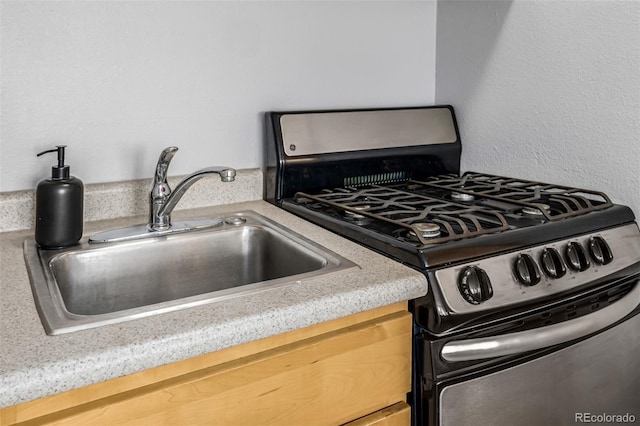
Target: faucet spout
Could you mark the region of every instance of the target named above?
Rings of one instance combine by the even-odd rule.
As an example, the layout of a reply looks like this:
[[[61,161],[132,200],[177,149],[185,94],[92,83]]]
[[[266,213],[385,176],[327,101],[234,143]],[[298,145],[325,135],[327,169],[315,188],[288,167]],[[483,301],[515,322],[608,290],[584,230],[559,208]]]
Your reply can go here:
[[[219,174],[222,181],[225,182],[230,182],[235,180],[236,170],[228,167],[218,167],[214,166],[201,169],[184,178],[176,187],[174,191],[169,196],[164,204],[160,209],[158,213],[162,216],[166,216],[170,215],[174,208],[189,188],[196,182],[207,175],[212,174]]]
[[[167,179],[167,173],[170,162],[178,149],[177,147],[173,146],[163,150],[159,158],[150,190],[149,199],[150,206],[148,228],[153,231],[168,230],[171,226],[171,213],[186,191],[196,182],[206,175],[215,173],[219,174],[223,182],[229,182],[235,180],[236,172],[234,169],[227,167],[209,167],[201,169],[184,178],[176,187],[173,192],[169,186]]]
[[[220,218],[193,219],[186,222],[178,222],[172,227],[171,213],[186,191],[197,181],[210,174],[219,174],[222,182],[230,182],[235,180],[236,170],[229,167],[207,167],[190,174],[177,184],[176,189],[172,191],[167,181],[169,163],[178,150],[174,145],[163,150],[157,163],[149,194],[149,218],[147,223],[130,227],[114,229],[98,233],[90,237],[89,243],[105,243],[168,235],[199,229],[205,229],[219,226],[223,223]]]

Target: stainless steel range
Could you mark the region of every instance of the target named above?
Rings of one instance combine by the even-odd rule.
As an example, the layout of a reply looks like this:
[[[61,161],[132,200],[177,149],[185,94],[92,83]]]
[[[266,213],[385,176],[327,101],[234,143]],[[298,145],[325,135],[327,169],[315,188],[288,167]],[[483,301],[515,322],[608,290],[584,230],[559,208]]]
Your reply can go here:
[[[414,316],[413,390],[407,399],[412,406],[414,425],[571,425],[582,423],[640,422],[640,233],[631,209],[613,203],[601,192],[473,172],[460,174],[461,143],[453,109],[448,106],[368,110],[272,112],[267,114],[267,160],[265,193],[268,200],[293,213],[423,272],[430,282],[427,296],[409,302]]]

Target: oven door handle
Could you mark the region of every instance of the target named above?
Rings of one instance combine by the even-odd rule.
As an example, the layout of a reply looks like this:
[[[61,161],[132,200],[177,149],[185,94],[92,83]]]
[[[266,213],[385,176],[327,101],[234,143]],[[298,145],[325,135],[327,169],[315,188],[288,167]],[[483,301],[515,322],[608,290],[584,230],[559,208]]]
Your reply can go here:
[[[640,281],[638,281],[633,289],[621,299],[608,306],[590,314],[568,321],[540,328],[496,336],[452,341],[445,344],[441,351],[441,357],[446,361],[453,362],[478,360],[517,354],[548,347],[567,342],[592,334],[613,324],[630,314],[640,303]]]

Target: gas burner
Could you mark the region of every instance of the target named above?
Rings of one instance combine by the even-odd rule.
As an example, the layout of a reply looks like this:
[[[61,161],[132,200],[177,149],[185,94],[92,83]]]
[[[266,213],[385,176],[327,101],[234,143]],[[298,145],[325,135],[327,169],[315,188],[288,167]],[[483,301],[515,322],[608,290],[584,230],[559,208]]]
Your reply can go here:
[[[475,200],[475,196],[472,194],[453,191],[452,193],[451,191],[451,198],[456,201],[463,202],[470,202]]]
[[[348,216],[354,219],[362,219],[366,218],[366,216],[350,210],[345,210],[344,212],[346,216]],[[363,204],[361,205],[351,206],[352,209],[359,211],[366,211],[371,209],[371,205],[367,204]]]
[[[545,212],[549,213],[550,209],[550,206],[546,204],[540,203],[535,203],[532,205],[536,207],[524,207],[522,208],[522,212],[527,215],[536,216],[544,216]]]
[[[409,235],[417,235],[418,232],[421,237],[428,239],[440,237],[441,233],[440,226],[436,224],[432,223],[416,223],[411,225],[413,231],[409,231]]]

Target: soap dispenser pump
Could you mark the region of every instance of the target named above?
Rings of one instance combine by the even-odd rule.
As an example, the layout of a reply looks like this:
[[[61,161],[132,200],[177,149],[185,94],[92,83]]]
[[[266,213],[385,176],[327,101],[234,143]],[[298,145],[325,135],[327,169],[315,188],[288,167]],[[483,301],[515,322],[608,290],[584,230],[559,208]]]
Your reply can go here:
[[[59,145],[54,149],[47,150],[37,154],[37,156],[57,151],[58,164],[52,166],[50,178],[40,181],[36,188],[36,209],[35,240],[39,246],[46,249],[67,247],[78,243],[82,236],[83,228],[83,198],[84,186],[81,180],[70,175],[70,167],[64,164],[65,158],[65,145]]]

